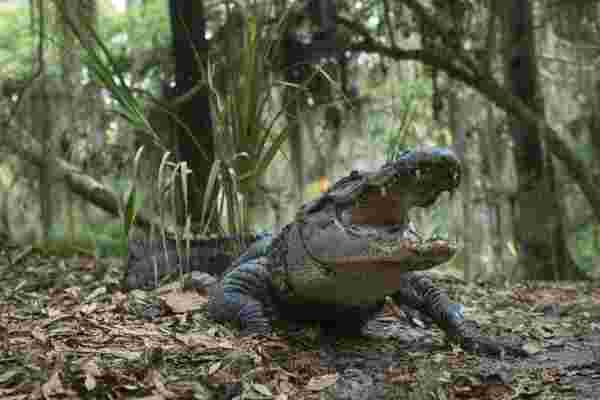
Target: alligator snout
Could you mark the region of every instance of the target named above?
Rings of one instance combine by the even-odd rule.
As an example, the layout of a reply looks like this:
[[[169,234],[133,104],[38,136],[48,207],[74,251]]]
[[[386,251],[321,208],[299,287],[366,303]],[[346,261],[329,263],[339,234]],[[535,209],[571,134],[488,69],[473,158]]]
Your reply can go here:
[[[380,170],[368,178],[368,185],[384,187],[387,189],[404,191],[411,190],[440,192],[445,191],[453,191],[460,185],[461,171],[460,159],[448,148],[430,148],[421,150],[403,152],[395,159],[389,162]]]

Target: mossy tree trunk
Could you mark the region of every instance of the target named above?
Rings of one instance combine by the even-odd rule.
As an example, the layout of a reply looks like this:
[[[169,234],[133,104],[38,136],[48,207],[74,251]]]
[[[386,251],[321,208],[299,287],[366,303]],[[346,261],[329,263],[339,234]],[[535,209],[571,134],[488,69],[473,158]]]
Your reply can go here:
[[[43,161],[39,168],[39,183],[38,192],[40,204],[40,217],[42,229],[42,243],[47,244],[49,237],[54,218],[52,192],[52,171],[51,154],[54,150],[52,144],[54,127],[52,114],[53,108],[49,96],[49,77],[47,71],[47,60],[48,14],[49,10],[47,4],[41,0],[37,0],[32,5],[33,24],[32,28],[37,34],[37,45],[34,50],[39,76],[33,89],[31,103],[32,132],[38,139],[42,146]]]
[[[547,150],[537,125],[528,124],[512,117],[509,121],[509,127],[514,143],[513,149],[517,174],[517,192],[515,199],[514,227],[518,253],[519,263],[525,278],[549,280],[556,279],[569,279],[577,276],[577,270],[569,252],[564,234],[562,212],[555,186],[555,175],[552,157]],[[507,3],[505,18],[505,64],[507,80],[513,93],[540,115],[544,116],[544,104],[538,86],[532,10],[529,0],[512,0]]]
[[[471,279],[473,270],[472,261],[475,227],[472,212],[472,190],[471,167],[466,157],[467,151],[467,122],[465,121],[466,115],[462,112],[458,93],[459,89],[457,85],[453,85],[448,96],[448,113],[450,129],[453,134],[454,144],[454,149],[461,161],[462,167],[460,193],[461,193],[463,209],[462,208],[463,231],[462,229],[463,247],[461,253],[461,259],[463,266],[464,278],[467,282]]]
[[[90,117],[88,121],[80,121],[78,107],[82,106],[78,101],[83,100],[85,93],[81,89],[81,77],[82,67],[80,47],[73,32],[74,26],[82,35],[82,40],[90,41],[88,28],[95,29],[97,20],[97,9],[96,0],[81,0],[76,3],[68,3],[67,0],[57,1],[57,23],[56,32],[61,38],[61,44],[59,53],[62,76],[56,92],[57,97],[54,102],[56,118],[56,130],[59,135],[59,155],[70,162],[74,155],[73,142],[83,137],[89,137],[86,123],[96,123],[97,118]],[[75,211],[77,198],[72,191],[65,187],[66,198],[65,211],[65,234],[72,242],[76,235]],[[92,99],[86,102],[91,104],[92,112],[85,116],[98,114],[97,108],[101,106],[102,102],[98,102],[98,93]],[[80,202],[79,207],[87,212],[88,202]]]

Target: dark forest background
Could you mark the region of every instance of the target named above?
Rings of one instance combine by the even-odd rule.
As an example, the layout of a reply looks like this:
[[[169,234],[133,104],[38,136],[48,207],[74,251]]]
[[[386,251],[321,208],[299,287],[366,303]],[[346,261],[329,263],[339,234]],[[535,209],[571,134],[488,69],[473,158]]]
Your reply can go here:
[[[279,229],[292,218],[298,205],[319,194],[329,183],[353,169],[373,168],[403,149],[434,145],[452,147],[463,161],[464,177],[459,195],[426,212],[416,212],[414,218],[430,233],[448,234],[461,242],[464,248],[448,269],[470,280],[480,277],[506,279],[571,279],[598,275],[600,255],[600,160],[599,5],[597,1],[389,0],[342,1],[337,0],[228,2],[224,1],[131,0],[120,2],[83,0],[75,1],[0,2],[0,155],[0,234],[14,242],[65,252],[84,252],[93,256],[124,255],[132,217],[140,227],[159,226],[184,234],[218,235]]]

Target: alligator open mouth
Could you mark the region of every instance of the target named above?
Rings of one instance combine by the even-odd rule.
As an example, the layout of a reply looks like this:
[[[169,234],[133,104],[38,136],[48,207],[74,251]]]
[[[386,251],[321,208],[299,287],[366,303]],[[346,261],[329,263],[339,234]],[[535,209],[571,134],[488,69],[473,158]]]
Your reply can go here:
[[[376,263],[406,263],[423,265],[443,263],[453,257],[457,248],[456,244],[447,239],[438,237],[432,238],[426,238],[418,232],[415,226],[409,219],[409,211],[413,202],[409,201],[408,196],[398,193],[390,193],[383,195],[378,190],[370,190],[365,194],[361,203],[353,206],[341,212],[339,221],[342,228],[353,235],[368,238],[372,250],[368,255],[346,258],[345,263],[359,263],[363,262]],[[427,200],[427,206],[433,205],[441,193],[434,195],[434,201]]]
[[[408,215],[410,209],[414,207],[431,207],[444,191],[453,194],[460,182],[460,164],[455,155],[448,151],[435,149],[431,151],[406,153],[405,157],[389,163],[376,172],[365,174],[362,184],[353,192],[352,201],[338,203],[336,209],[336,225],[347,234],[347,245],[351,247],[351,241],[367,243],[367,251],[360,254],[345,254],[329,260],[340,270],[370,271],[382,268],[392,268],[403,271],[427,269],[447,261],[453,257],[457,249],[456,244],[442,238],[425,238],[417,232]]]

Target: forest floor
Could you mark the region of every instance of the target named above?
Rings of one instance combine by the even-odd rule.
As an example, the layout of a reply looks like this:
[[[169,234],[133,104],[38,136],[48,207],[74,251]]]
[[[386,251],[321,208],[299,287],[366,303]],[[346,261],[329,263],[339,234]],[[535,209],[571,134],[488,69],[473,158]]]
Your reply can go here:
[[[536,282],[509,287],[482,283],[467,284],[451,277],[436,277],[437,284],[447,289],[452,299],[464,303],[467,318],[477,320],[486,334],[521,345],[531,356],[520,359],[494,359],[463,352],[459,347],[446,343],[442,332],[434,327],[416,326],[392,309],[385,317],[370,324],[365,338],[338,340],[334,352],[324,352],[320,345],[318,326],[309,326],[300,334],[289,336],[281,326],[273,337],[265,338],[239,338],[234,329],[208,320],[205,312],[206,296],[194,290],[182,291],[176,283],[152,292],[135,291],[123,292],[119,286],[124,267],[124,260],[83,256],[59,257],[46,254],[32,247],[11,246],[3,243],[0,249],[0,399],[129,398],[164,399],[434,399],[600,399],[600,287],[589,282],[559,284]]]

